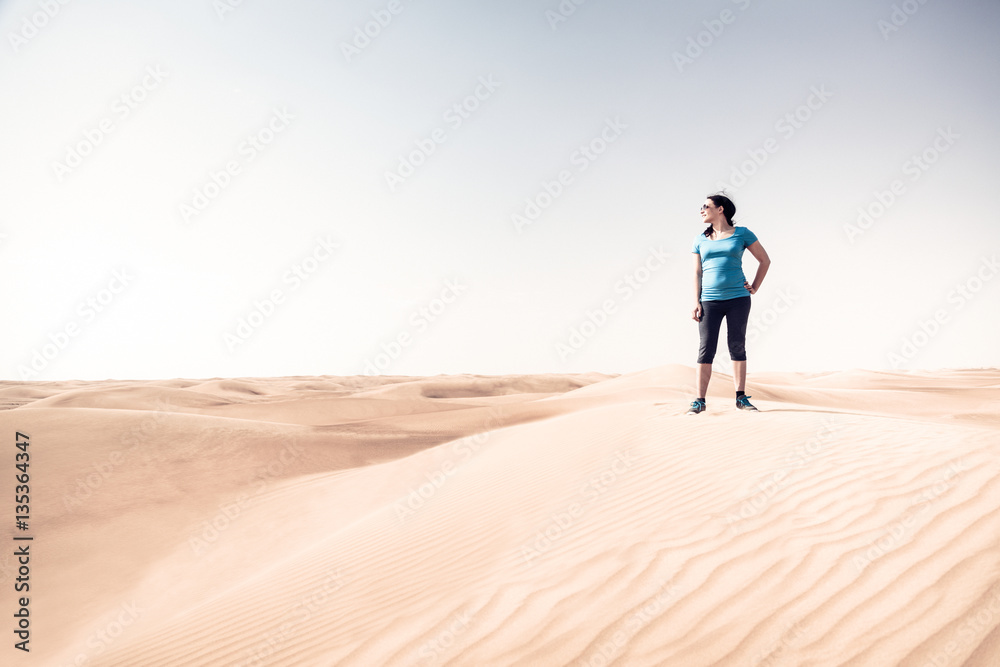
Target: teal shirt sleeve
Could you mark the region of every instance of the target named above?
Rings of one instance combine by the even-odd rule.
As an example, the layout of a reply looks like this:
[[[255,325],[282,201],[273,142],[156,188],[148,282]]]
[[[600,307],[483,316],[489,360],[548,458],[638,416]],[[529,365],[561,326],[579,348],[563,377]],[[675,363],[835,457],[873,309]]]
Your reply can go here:
[[[744,240],[744,247],[747,247],[758,241],[758,239],[754,233],[743,226],[742,231],[742,237]]]

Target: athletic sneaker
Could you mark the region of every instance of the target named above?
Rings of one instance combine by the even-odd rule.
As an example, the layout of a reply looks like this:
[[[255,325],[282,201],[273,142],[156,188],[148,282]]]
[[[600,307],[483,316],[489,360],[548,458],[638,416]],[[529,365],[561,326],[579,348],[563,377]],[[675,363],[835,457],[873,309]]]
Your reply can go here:
[[[706,410],[706,405],[705,401],[697,400],[697,399],[691,403],[691,406],[686,414],[697,414]]]
[[[755,407],[747,400],[751,397],[747,395],[743,395],[736,399],[736,407],[739,409],[753,411],[760,411]]]

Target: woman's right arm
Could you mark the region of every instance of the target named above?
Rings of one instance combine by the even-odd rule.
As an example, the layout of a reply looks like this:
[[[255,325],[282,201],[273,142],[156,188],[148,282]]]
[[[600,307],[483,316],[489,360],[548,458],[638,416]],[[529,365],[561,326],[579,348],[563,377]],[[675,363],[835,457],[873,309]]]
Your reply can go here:
[[[702,277],[703,276],[701,258],[700,253],[692,253],[694,257],[695,279],[694,309],[692,319],[700,321],[702,308],[701,307]]]

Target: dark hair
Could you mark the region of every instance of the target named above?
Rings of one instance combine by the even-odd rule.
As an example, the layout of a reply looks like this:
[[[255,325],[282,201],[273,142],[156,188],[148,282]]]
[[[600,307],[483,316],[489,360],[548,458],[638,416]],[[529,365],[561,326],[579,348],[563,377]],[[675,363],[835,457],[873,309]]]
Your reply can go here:
[[[735,204],[724,194],[718,193],[707,196],[706,198],[711,200],[715,205],[723,207],[723,211],[726,221],[730,226],[734,226],[733,220],[736,210]],[[709,225],[703,233],[705,237],[710,237],[713,230],[713,225]]]

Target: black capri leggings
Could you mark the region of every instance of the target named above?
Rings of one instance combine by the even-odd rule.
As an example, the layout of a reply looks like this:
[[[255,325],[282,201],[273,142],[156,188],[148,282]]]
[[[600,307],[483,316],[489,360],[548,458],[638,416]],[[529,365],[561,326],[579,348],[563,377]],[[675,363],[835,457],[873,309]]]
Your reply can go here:
[[[751,295],[731,299],[701,301],[702,315],[699,325],[700,339],[700,348],[697,363],[712,363],[716,353],[721,324],[724,317],[727,321],[727,333],[730,356],[733,361],[746,361],[745,344],[746,330],[751,304]]]

